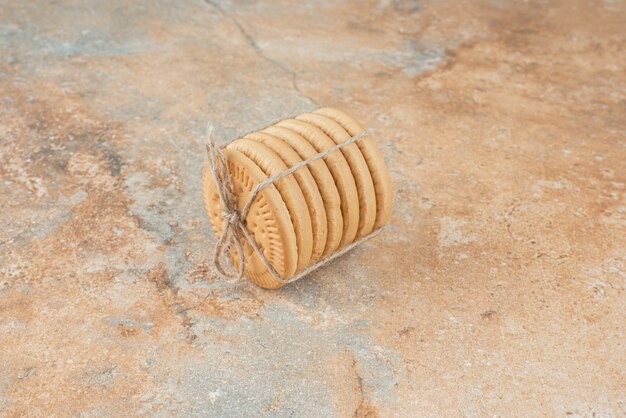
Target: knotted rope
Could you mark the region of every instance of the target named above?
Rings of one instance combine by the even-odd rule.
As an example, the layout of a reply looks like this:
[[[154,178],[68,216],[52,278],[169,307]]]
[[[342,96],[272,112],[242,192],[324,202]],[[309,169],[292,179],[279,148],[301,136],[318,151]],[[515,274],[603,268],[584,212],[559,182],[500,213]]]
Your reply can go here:
[[[209,124],[207,130],[207,143],[206,148],[209,161],[209,168],[217,189],[222,208],[222,233],[215,247],[213,262],[217,270],[224,279],[242,279],[245,271],[245,257],[243,249],[242,240],[246,240],[275,279],[283,283],[289,283],[301,279],[313,271],[325,265],[381,232],[382,227],[362,237],[349,245],[317,262],[287,280],[282,278],[268,261],[245,224],[246,217],[255,198],[262,190],[271,185],[276,181],[317,160],[323,158],[369,134],[369,131],[365,131],[309,158],[291,166],[287,169],[270,177],[255,185],[249,195],[245,205],[240,212],[237,207],[237,202],[225,158],[221,150],[229,144],[220,146],[216,143],[213,126]],[[236,272],[229,271],[222,266],[221,258],[234,248],[237,253],[238,267]]]

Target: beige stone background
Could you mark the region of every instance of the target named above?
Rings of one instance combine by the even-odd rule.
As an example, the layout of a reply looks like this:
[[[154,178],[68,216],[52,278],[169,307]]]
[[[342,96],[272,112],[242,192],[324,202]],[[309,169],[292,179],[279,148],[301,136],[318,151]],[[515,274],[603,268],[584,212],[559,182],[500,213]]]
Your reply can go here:
[[[625,1],[507,1],[495,0],[347,1],[26,1],[0,0],[0,416],[341,416],[622,416],[626,413],[625,284],[626,274],[626,7]],[[290,115],[325,105],[345,109],[373,129],[390,168],[396,192],[393,219],[385,233],[303,281],[277,291],[264,291],[247,282],[229,283],[219,280],[208,264],[215,240],[203,210],[200,191],[205,124],[212,119],[222,142]]]

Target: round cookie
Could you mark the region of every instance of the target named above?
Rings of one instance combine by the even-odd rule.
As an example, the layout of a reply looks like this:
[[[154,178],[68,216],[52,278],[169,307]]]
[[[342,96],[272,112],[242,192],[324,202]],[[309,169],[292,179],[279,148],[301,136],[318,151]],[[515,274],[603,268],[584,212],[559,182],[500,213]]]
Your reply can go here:
[[[288,210],[295,231],[298,256],[297,271],[303,270],[309,265],[312,253],[313,239],[311,220],[305,199],[301,190],[293,175],[288,175],[277,180],[273,183],[279,192]],[[287,167],[281,158],[267,146],[251,139],[242,138],[230,143],[226,148],[238,150],[256,163],[268,177],[275,175],[287,169]]]
[[[353,175],[356,184],[359,200],[359,224],[357,232],[356,239],[368,234],[372,231],[376,218],[376,200],[375,191],[371,176],[367,165],[361,152],[356,143],[351,143],[341,149]],[[344,142],[352,137],[342,126],[332,119],[320,114],[309,113],[305,113],[296,117],[297,120],[302,120],[320,128],[323,132],[337,144]]]
[[[327,220],[327,237],[323,253],[323,256],[333,253],[339,246],[343,233],[343,217],[341,207],[341,202],[338,190],[332,175],[327,165],[321,158],[312,162],[307,166],[315,180],[322,198]],[[310,158],[318,153],[307,140],[294,132],[288,129],[276,126],[271,126],[264,129],[262,132],[276,137],[288,144],[303,160]]]
[[[376,206],[377,214],[374,229],[377,229],[387,223],[391,217],[392,207],[392,196],[393,192],[390,175],[387,166],[381,153],[374,141],[370,136],[366,136],[355,142],[361,151],[370,171],[374,186],[376,195]],[[338,122],[352,136],[362,133],[365,129],[357,121],[347,114],[339,110],[332,108],[322,108],[315,111],[315,113],[327,116]]]
[[[260,249],[268,261],[283,279],[287,279],[295,273],[297,266],[297,252],[295,232],[287,208],[275,186],[271,185],[258,193],[245,219],[245,223]],[[267,178],[262,170],[250,159],[238,151],[230,149],[223,149],[234,192],[239,210],[242,210],[254,186]],[[223,224],[222,207],[214,181],[207,164],[204,170],[202,185],[205,208],[217,237],[221,237]],[[242,245],[246,262],[245,273],[246,277],[258,285],[265,288],[279,288],[284,284],[275,279],[262,262],[252,247],[244,240]]]
[[[292,172],[301,190],[308,209],[313,233],[311,263],[315,263],[322,257],[326,243],[328,230],[326,213],[323,200],[318,187],[308,167],[304,166]],[[276,153],[289,168],[303,160],[293,148],[283,141],[269,134],[260,132],[253,132],[244,137],[263,143]]]
[[[326,163],[333,177],[339,193],[341,201],[341,207],[343,218],[343,235],[339,246],[342,247],[353,242],[357,233],[359,222],[359,204],[358,195],[355,182],[349,166],[341,152],[333,152],[323,159]],[[287,119],[277,123],[276,125],[289,129],[297,133],[309,141],[318,152],[324,151],[336,145],[325,133],[318,128],[308,123],[293,119]]]

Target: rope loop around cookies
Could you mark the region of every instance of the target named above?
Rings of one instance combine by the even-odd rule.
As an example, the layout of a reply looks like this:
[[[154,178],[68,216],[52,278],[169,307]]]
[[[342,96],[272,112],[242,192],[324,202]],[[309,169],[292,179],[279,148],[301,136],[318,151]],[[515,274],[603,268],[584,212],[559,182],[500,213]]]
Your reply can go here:
[[[365,131],[290,167],[256,184],[250,193],[243,209],[239,211],[226,161],[222,150],[228,143],[222,146],[218,145],[215,138],[213,125],[209,123],[207,127],[207,141],[206,148],[209,161],[209,168],[218,192],[218,196],[222,207],[221,214],[223,220],[222,224],[221,235],[215,247],[213,261],[217,271],[224,279],[243,279],[245,270],[245,256],[242,242],[247,242],[273,277],[281,283],[291,283],[304,277],[313,271],[325,265],[381,232],[382,227],[362,237],[349,245],[319,261],[287,280],[281,277],[265,256],[245,224],[245,220],[250,208],[258,194],[264,189],[280,179],[291,174],[297,170],[342,148],[368,135],[370,131]],[[222,264],[222,258],[234,250],[236,255],[237,263],[230,262],[230,268],[226,269]]]

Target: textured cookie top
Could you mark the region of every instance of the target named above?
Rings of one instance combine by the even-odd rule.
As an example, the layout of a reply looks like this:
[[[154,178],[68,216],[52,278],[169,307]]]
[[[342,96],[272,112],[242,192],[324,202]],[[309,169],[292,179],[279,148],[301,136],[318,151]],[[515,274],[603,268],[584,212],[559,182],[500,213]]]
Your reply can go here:
[[[245,219],[246,226],[268,261],[283,279],[290,277],[295,273],[297,266],[297,249],[295,233],[287,208],[278,191],[273,184],[258,192]],[[252,160],[237,150],[224,148],[223,152],[231,179],[239,210],[242,210],[254,186],[268,177]],[[223,222],[222,207],[214,181],[210,174],[208,167],[205,167],[203,178],[203,191],[206,210],[217,237],[221,236]],[[244,254],[246,262],[245,273],[247,278],[263,287],[270,288],[280,287],[284,284],[274,278],[248,243],[244,241]],[[237,263],[236,257],[232,260]]]

